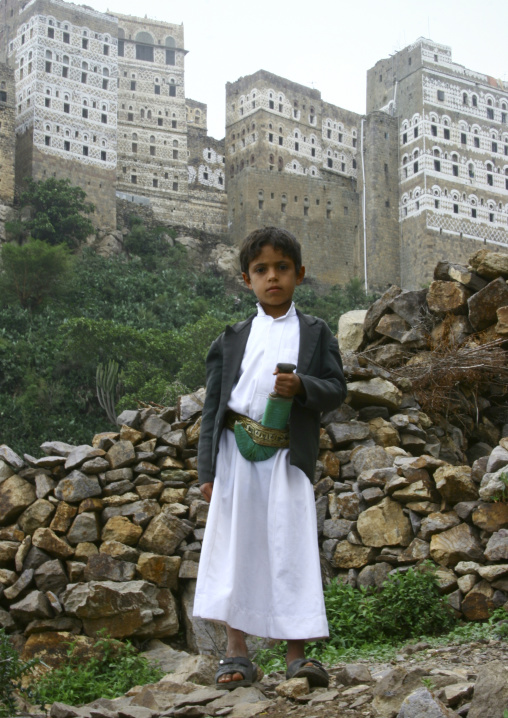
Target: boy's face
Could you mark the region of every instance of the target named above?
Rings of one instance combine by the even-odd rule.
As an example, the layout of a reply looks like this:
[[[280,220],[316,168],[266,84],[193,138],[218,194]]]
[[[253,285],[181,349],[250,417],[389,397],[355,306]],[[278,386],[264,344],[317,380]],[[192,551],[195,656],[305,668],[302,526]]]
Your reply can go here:
[[[262,247],[259,255],[249,263],[248,273],[241,273],[248,288],[253,290],[258,300],[266,314],[275,318],[286,314],[291,305],[293,294],[296,286],[302,283],[305,273],[303,265],[297,274],[294,261],[280,250],[274,249],[269,243]]]

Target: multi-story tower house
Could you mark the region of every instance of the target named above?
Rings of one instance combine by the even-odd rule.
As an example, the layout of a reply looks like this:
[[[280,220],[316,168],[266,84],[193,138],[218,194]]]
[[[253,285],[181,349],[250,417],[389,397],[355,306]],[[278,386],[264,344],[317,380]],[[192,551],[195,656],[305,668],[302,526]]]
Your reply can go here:
[[[331,283],[345,282],[359,272],[359,255],[356,249],[358,234],[358,200],[356,188],[358,143],[361,116],[321,101],[320,92],[261,70],[226,86],[226,166],[228,201],[228,228],[234,241],[239,242],[248,232],[257,227],[270,224],[283,226],[296,234],[302,243],[309,273]]]
[[[4,64],[0,64],[0,203],[11,204],[14,198],[15,135],[14,126],[15,122],[14,105],[14,72]]]
[[[189,127],[192,135],[192,154],[210,155],[210,165],[216,163],[217,154],[222,164],[223,150],[218,152],[206,140],[206,105],[185,99],[184,74],[184,61],[185,57],[183,25],[179,25],[117,14],[118,24],[118,38],[119,88],[117,193],[120,198],[150,205],[158,218],[170,223],[202,227],[212,232],[222,232],[225,228],[224,172],[219,175],[216,169],[203,168],[201,173],[194,168],[195,162],[190,162]],[[193,128],[198,128],[202,131],[196,136]],[[214,193],[215,184],[220,192]]]
[[[397,172],[399,181],[400,281],[404,287],[417,287],[431,278],[430,273],[437,260],[447,258],[463,261],[473,252],[485,246],[504,248],[508,246],[508,83],[468,69],[452,62],[451,48],[421,38],[413,44],[389,58],[378,62],[367,74],[367,113],[380,110],[398,120],[398,151],[388,163],[390,174]]]
[[[116,205],[115,190],[117,99],[117,19],[81,6],[77,6],[55,0],[33,0],[14,13],[7,50],[7,61],[15,73],[16,184],[21,187],[24,178],[44,179],[50,176],[69,178],[73,183],[81,186],[96,205],[96,221],[107,227],[115,226]]]

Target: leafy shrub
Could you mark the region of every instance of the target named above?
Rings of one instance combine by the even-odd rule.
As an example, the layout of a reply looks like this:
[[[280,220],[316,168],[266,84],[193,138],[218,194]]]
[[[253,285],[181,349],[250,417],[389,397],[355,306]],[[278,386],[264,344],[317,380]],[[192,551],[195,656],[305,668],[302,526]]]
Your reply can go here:
[[[85,662],[77,652],[75,643],[71,643],[67,655],[67,661],[63,666],[48,673],[37,683],[37,690],[41,701],[47,705],[57,701],[72,705],[84,704],[99,698],[114,698],[123,694],[135,685],[157,682],[165,674],[162,670],[155,668],[128,642],[124,643],[110,638],[102,630],[94,648],[96,655]]]
[[[386,647],[408,639],[434,635],[449,630],[455,623],[455,617],[444,598],[440,596],[433,565],[428,561],[416,569],[411,568],[405,573],[398,572],[388,577],[379,592],[363,588],[356,589],[338,580],[332,581],[326,588],[324,593],[326,610],[329,624],[330,637],[327,642],[318,642],[308,647],[307,656],[322,659],[328,654],[330,661],[338,660],[341,655],[355,651],[375,650],[379,646]],[[283,659],[286,649],[284,642],[274,650],[258,652],[258,660],[266,670],[276,670],[283,666]]]
[[[27,662],[22,661],[19,657],[17,652],[13,647],[4,629],[0,629],[0,717],[5,718],[9,718],[17,714],[17,708],[16,693],[24,693],[30,700],[33,696],[31,691],[23,689],[21,683],[23,678],[26,674],[31,672],[32,668],[41,662],[37,659],[33,659]]]
[[[5,244],[1,249],[2,270],[0,276],[0,289],[4,301],[17,300],[23,308],[31,310],[39,308],[51,297],[56,298],[65,290],[65,282],[69,278],[71,266],[70,257],[64,245],[51,246],[42,241],[32,239],[22,245],[12,244]]]

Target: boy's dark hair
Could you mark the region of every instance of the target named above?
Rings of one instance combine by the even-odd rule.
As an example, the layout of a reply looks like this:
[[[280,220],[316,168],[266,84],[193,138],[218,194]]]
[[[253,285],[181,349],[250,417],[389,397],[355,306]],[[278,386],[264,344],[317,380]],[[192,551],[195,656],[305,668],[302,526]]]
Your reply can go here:
[[[242,272],[248,274],[249,265],[261,252],[262,247],[269,244],[275,249],[280,251],[285,255],[293,260],[297,275],[300,270],[302,265],[301,246],[295,236],[285,229],[274,227],[265,227],[250,233],[243,242],[240,253],[240,263]]]

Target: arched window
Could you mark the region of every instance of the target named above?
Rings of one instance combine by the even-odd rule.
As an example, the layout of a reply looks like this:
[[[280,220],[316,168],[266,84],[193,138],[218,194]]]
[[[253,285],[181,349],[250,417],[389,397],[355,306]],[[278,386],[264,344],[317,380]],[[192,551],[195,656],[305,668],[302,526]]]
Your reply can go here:
[[[145,61],[154,62],[154,50],[153,46],[154,42],[153,38],[150,33],[143,31],[137,33],[135,37],[136,47],[136,59]]]
[[[472,98],[472,106],[477,107],[478,105],[478,99],[476,95],[473,95]]]
[[[462,101],[463,105],[467,106],[468,104],[468,96],[466,92],[464,92],[462,96]]]
[[[140,114],[140,118],[143,119],[144,119],[145,115],[145,110],[142,108],[141,107]]]
[[[165,38],[166,57],[165,61],[166,65],[176,65],[176,54],[175,50],[176,46],[175,40],[171,35]]]

